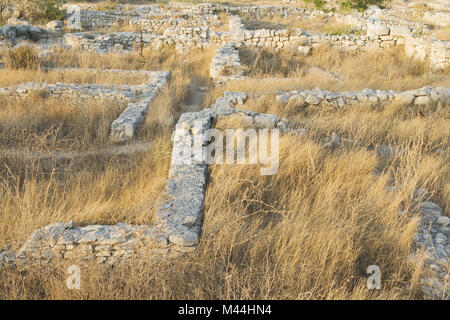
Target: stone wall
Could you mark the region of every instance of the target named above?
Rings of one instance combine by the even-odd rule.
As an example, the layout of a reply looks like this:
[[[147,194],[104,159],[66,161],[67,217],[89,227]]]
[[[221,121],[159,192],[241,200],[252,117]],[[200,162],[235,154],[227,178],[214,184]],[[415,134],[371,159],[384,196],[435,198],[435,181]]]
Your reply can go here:
[[[241,41],[243,45],[263,48],[266,47],[278,49],[288,48],[296,50],[300,46],[303,52],[305,46],[312,48],[312,49],[321,46],[328,46],[347,51],[367,51],[373,49],[389,48],[401,43],[399,37],[390,35],[376,36],[352,35],[335,35],[313,34],[309,34],[300,29],[289,29],[277,30],[262,29],[260,30],[247,30],[240,34],[236,41]]]
[[[100,33],[90,33],[86,32],[65,34],[63,40],[64,45],[69,49],[71,48],[89,51],[94,51],[98,53],[104,53],[112,51],[122,52],[140,48],[141,44],[144,48],[149,47],[157,50],[163,47],[176,47],[180,54],[188,48],[196,47],[203,48],[210,46],[208,29],[200,27],[193,28],[180,28],[176,30],[169,28],[161,35],[146,33],[141,34],[137,32],[115,32],[106,34]]]
[[[124,24],[129,22],[131,17],[127,15],[124,15],[115,13],[111,13],[95,11],[81,11],[81,27],[84,29],[91,29],[106,28],[114,26],[120,24]]]
[[[149,75],[149,81],[142,92],[139,96],[139,100],[133,103],[129,103],[127,107],[121,115],[112,123],[110,136],[112,140],[124,142],[133,139],[138,128],[145,116],[150,105],[161,90],[165,87],[167,82],[170,77],[170,72],[144,72]]]
[[[298,105],[328,106],[332,106],[338,108],[362,103],[368,105],[380,107],[395,101],[405,106],[424,105],[430,105],[434,103],[441,103],[444,105],[450,105],[450,88],[446,87],[439,87],[435,88],[427,87],[401,92],[375,90],[367,89],[357,92],[334,92],[317,89],[311,90],[301,90],[286,92],[278,92],[275,97],[278,104],[285,105],[289,103],[294,103]]]
[[[221,23],[218,16],[213,14],[199,15],[191,14],[183,15],[167,12],[161,12],[159,11],[149,14],[145,12],[141,12],[134,14],[127,12],[117,12],[111,13],[95,11],[81,11],[81,27],[84,29],[92,29],[107,28],[120,25],[130,25],[130,27],[140,27],[147,32],[154,32],[169,27],[185,27],[208,26],[219,26]]]
[[[420,222],[416,236],[414,239],[412,261],[414,263],[420,263],[420,261],[416,261],[415,253],[418,253],[424,250],[425,256],[424,264],[429,268],[431,272],[430,276],[421,279],[421,289],[425,296],[435,299],[442,299],[450,296],[450,287],[448,287],[448,282],[450,278],[449,270],[447,269],[448,261],[450,257],[450,218],[446,216],[438,204],[431,201],[427,191],[423,189],[417,189],[414,195],[417,202],[417,207],[419,212]]]
[[[443,41],[435,39],[422,37],[420,38],[407,37],[405,43],[405,51],[407,56],[415,58],[423,61],[427,59],[432,67],[437,70],[442,69],[447,69],[450,65],[450,42]]]
[[[240,60],[239,52],[235,47],[234,43],[229,43],[217,48],[216,53],[212,60],[210,67],[210,75],[216,82],[223,83],[228,81],[244,79],[244,70],[242,67]]]
[[[154,18],[143,17],[139,17],[130,19],[129,23],[130,27],[141,28],[143,31],[151,33],[156,33],[171,27],[175,31],[179,28],[209,27],[210,26],[220,26],[221,24],[218,15],[208,15],[200,16],[190,15],[188,16],[180,16],[174,17],[170,16]]]
[[[0,96],[13,96],[24,97],[33,94],[41,93],[44,95],[50,95],[57,98],[75,98],[79,100],[90,99],[97,99],[130,100],[135,98],[136,94],[142,90],[142,86],[129,86],[88,84],[83,85],[79,84],[63,84],[61,83],[51,84],[28,82],[15,86],[4,88],[0,88]]]
[[[44,261],[57,258],[62,259],[91,259],[99,263],[115,263],[123,259],[128,259],[136,256],[142,248],[145,248],[145,254],[159,254],[169,253],[170,250],[167,239],[159,235],[157,231],[151,226],[146,225],[136,226],[132,226],[124,223],[120,223],[114,226],[98,225],[92,225],[84,227],[77,227],[71,222],[67,223],[56,223],[34,231],[26,243],[18,251],[15,255],[10,252],[3,254],[3,263],[23,265],[38,260]]]

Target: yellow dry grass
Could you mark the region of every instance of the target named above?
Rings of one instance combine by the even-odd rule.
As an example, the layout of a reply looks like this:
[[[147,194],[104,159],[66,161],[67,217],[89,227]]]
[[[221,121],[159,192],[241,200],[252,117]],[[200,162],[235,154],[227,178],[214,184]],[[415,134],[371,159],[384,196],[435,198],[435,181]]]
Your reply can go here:
[[[257,167],[213,165],[207,194],[205,218],[202,240],[198,250],[184,258],[167,261],[155,259],[130,261],[112,269],[81,262],[82,282],[80,291],[70,291],[65,286],[65,263],[25,270],[20,276],[12,271],[0,271],[0,277],[10,280],[1,282],[1,298],[100,299],[124,298],[131,299],[401,299],[420,298],[418,279],[424,272],[419,265],[410,264],[408,258],[418,219],[411,219],[413,204],[410,197],[414,188],[420,186],[434,187],[437,170],[435,161],[421,156],[415,151],[399,157],[380,174],[374,175],[381,161],[368,151],[359,149],[329,152],[313,140],[282,137],[280,151],[280,170],[275,176],[261,177]],[[366,267],[373,264],[379,265],[383,273],[382,289],[373,291],[366,288]],[[392,177],[401,182],[396,189],[388,189]]]
[[[435,31],[431,34],[431,37],[441,40],[446,41],[450,41],[450,23],[446,28],[442,28]]]
[[[108,137],[111,124],[127,106],[126,102],[94,100],[62,99],[47,97],[45,91],[37,91],[25,98],[4,97],[0,98],[0,143],[2,148],[25,148],[29,150],[79,150],[108,145]]]
[[[109,72],[80,70],[81,71],[35,70],[16,70],[4,69],[0,71],[0,87],[7,87],[16,85],[24,82],[24,78],[28,82],[38,82],[51,84],[54,83],[66,83],[89,84],[120,85],[136,85],[143,84],[148,82],[148,76],[136,74],[117,73]]]
[[[273,29],[277,30],[297,28],[316,33],[326,33],[334,35],[349,34],[354,33],[349,26],[338,22],[335,19],[325,18],[325,14],[317,16],[313,18],[303,18],[297,15],[286,17],[274,14],[256,18],[247,14],[241,14],[242,20],[246,27],[246,29],[252,30],[265,29]]]
[[[33,230],[58,221],[74,221],[77,225],[96,224],[112,224],[120,222],[143,224],[151,223],[157,200],[165,184],[170,156],[170,141],[167,137],[161,136],[154,139],[152,148],[148,151],[135,153],[128,155],[95,155],[67,160],[51,157],[38,160],[25,158],[21,159],[4,157],[0,159],[1,170],[0,189],[0,226],[1,230],[0,245],[3,249],[8,245],[16,248],[24,242]]]
[[[438,71],[432,71],[425,62],[416,61],[406,57],[402,47],[381,51],[377,50],[354,54],[325,47],[320,47],[315,49],[314,53],[308,57],[300,56],[286,50],[280,53],[267,49],[257,51],[253,49],[241,49],[241,59],[247,70],[247,75],[253,78],[277,78],[270,81],[259,81],[250,79],[241,81],[237,81],[228,85],[227,90],[236,90],[240,87],[246,87],[250,92],[283,90],[320,88],[334,91],[361,90],[365,88],[402,91],[427,86],[450,86],[450,70]]]

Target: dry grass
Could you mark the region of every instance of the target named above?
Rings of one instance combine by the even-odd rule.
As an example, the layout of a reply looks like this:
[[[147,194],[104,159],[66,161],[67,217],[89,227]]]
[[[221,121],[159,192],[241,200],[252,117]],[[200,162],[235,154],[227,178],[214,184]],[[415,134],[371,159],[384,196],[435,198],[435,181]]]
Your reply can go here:
[[[246,14],[242,14],[242,21],[248,30],[269,29],[273,29],[278,30],[296,28],[302,29],[308,31],[308,32],[323,33],[334,35],[350,34],[355,33],[349,26],[338,22],[333,19],[325,18],[324,15],[306,19],[299,16],[291,15],[293,16],[286,17],[279,15],[271,15],[259,17],[257,19],[253,16]]]
[[[38,91],[26,98],[1,98],[0,105],[0,143],[3,148],[25,148],[39,151],[48,150],[81,150],[109,144],[108,139],[111,124],[126,107],[126,102],[90,100],[84,101],[74,99],[58,99],[46,96],[44,91]]]
[[[64,83],[91,84],[120,85],[135,85],[147,83],[148,76],[143,75],[106,72],[99,70],[94,72],[88,71],[70,71],[22,70],[1,69],[0,72],[0,87],[7,87],[19,84],[24,82],[24,78],[28,82],[55,83],[59,82]]]
[[[426,66],[426,62],[420,62],[407,58],[401,48],[379,51],[372,51],[356,54],[342,52],[325,47],[320,47],[310,56],[306,57],[296,55],[288,51],[278,53],[268,49],[257,51],[250,49],[241,49],[241,61],[247,68],[247,75],[254,78],[289,77],[290,81],[277,80],[272,83],[261,83],[250,80],[246,81],[238,81],[227,88],[231,90],[244,86],[254,90],[260,90],[261,86],[273,91],[278,90],[287,90],[293,87],[297,89],[308,89],[318,87],[325,89],[338,91],[347,90],[360,90],[367,88],[385,90],[405,90],[418,88],[426,85],[435,86],[450,86],[450,69],[442,72],[433,72]],[[342,78],[338,80],[325,73],[321,75],[316,72],[310,72],[311,67],[318,67]]]
[[[431,37],[441,40],[446,41],[450,41],[450,23],[446,28],[442,28],[435,31],[431,34]]]
[[[350,147],[355,147],[361,144],[371,148],[382,144],[387,145],[394,145],[405,150],[409,150],[406,156],[415,157],[417,161],[426,161],[430,174],[429,180],[435,179],[432,189],[435,193],[434,200],[439,202],[448,212],[450,208],[450,181],[447,176],[450,169],[448,161],[450,155],[448,151],[450,144],[450,115],[448,107],[439,104],[425,108],[416,107],[408,109],[394,101],[383,108],[371,108],[363,104],[342,109],[309,107],[297,106],[293,102],[284,107],[277,104],[274,100],[274,96],[261,97],[247,101],[245,108],[259,112],[275,114],[282,118],[286,118],[294,125],[309,129],[312,136],[320,140],[324,137],[329,137],[334,132],[345,138],[351,139],[356,142]],[[409,167],[411,159],[405,159],[401,161],[396,159],[385,159],[384,166],[377,169],[387,170],[387,166],[398,165],[397,171],[406,173],[417,170]]]
[[[118,156],[99,155],[62,161],[56,157],[39,160],[0,158],[0,177],[0,222],[0,247],[11,245],[16,248],[25,241],[33,230],[58,221],[74,221],[77,225],[92,224],[114,224],[120,222],[143,224],[151,223],[156,202],[165,184],[170,156],[170,141],[166,136],[154,137],[154,145],[149,152]]]
[[[1,271],[1,293],[1,298],[100,299],[124,298],[132,299],[408,299],[421,297],[418,291],[418,279],[423,272],[420,267],[411,265],[408,258],[417,220],[408,218],[413,206],[411,199],[413,189],[418,186],[434,187],[437,173],[435,163],[414,152],[397,159],[379,175],[372,174],[381,164],[375,155],[363,150],[330,153],[314,141],[285,137],[281,139],[280,158],[280,171],[272,177],[261,177],[257,167],[239,166],[213,166],[207,194],[205,220],[202,241],[197,251],[186,258],[168,261],[152,260],[137,260],[112,269],[80,262],[82,273],[82,291],[70,291],[65,286],[65,264],[25,270],[21,275],[11,271]],[[383,290],[369,291],[365,285],[367,265],[378,264],[383,272]],[[392,176],[402,183],[393,191],[387,188]],[[405,210],[406,214],[399,216],[399,209]],[[399,168],[399,162],[407,165]]]

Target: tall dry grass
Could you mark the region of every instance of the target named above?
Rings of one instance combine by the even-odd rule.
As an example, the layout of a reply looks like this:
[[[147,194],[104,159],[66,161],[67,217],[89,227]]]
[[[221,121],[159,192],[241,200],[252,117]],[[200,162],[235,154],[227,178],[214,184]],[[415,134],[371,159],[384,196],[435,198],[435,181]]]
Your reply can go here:
[[[350,25],[343,24],[338,22],[332,18],[326,18],[325,15],[319,15],[313,18],[306,18],[296,15],[292,15],[288,17],[276,14],[268,15],[255,18],[254,16],[247,14],[241,14],[242,21],[248,30],[269,29],[279,30],[296,28],[306,30],[309,32],[320,33],[325,33],[337,35],[358,33],[351,29]]]
[[[450,181],[447,176],[450,170],[448,161],[449,157],[450,135],[450,115],[448,105],[437,104],[426,107],[406,107],[394,101],[387,106],[375,108],[364,104],[360,104],[343,108],[306,106],[300,106],[290,102],[287,106],[281,106],[275,102],[275,96],[268,96],[251,99],[245,104],[245,109],[253,110],[258,112],[275,114],[288,120],[294,126],[306,128],[311,132],[311,136],[321,140],[325,137],[330,137],[334,132],[343,137],[354,141],[353,147],[361,144],[372,149],[380,145],[392,145],[401,150],[418,153],[414,156],[428,160],[433,176],[436,180],[436,185],[434,186],[435,198],[448,212],[450,208]],[[408,163],[398,162],[399,170],[409,170]],[[395,159],[386,159],[384,165],[389,166],[395,163]],[[384,166],[379,168],[385,170]]]
[[[126,102],[113,101],[104,101],[91,99],[87,100],[80,100],[75,97],[71,99],[59,99],[51,97],[44,91],[38,90],[25,98],[13,97],[0,97],[0,139],[1,149],[14,148],[24,148],[28,150],[81,150],[109,144],[108,140],[111,124],[127,106]]]
[[[270,49],[255,50],[251,49],[241,49],[241,60],[247,70],[247,75],[254,78],[288,77],[289,81],[278,79],[272,82],[260,82],[253,80],[239,81],[229,86],[230,90],[244,86],[256,91],[263,89],[270,90],[309,89],[317,87],[324,89],[339,91],[346,90],[360,90],[367,88],[385,90],[395,90],[399,91],[418,88],[426,85],[433,86],[450,86],[450,70],[438,71],[434,72],[427,66],[426,62],[420,62],[406,57],[402,48],[397,48],[380,51],[375,50],[361,53],[353,53],[344,52],[324,46],[315,49],[314,53],[307,57],[295,54],[287,50],[280,52],[276,52]],[[325,72],[314,72],[315,67],[331,73],[331,76]]]
[[[82,278],[81,291],[68,290],[65,286],[65,263],[60,263],[28,269],[19,274],[9,270],[0,271],[0,294],[2,298],[101,299],[363,299],[402,299],[421,298],[418,279],[424,272],[419,265],[412,265],[408,259],[417,221],[409,215],[413,213],[412,190],[419,186],[433,187],[434,169],[427,160],[412,152],[397,158],[395,162],[407,162],[406,166],[398,168],[394,165],[378,175],[374,175],[380,160],[368,151],[355,149],[347,152],[329,152],[313,140],[282,137],[280,152],[280,169],[277,175],[263,177],[256,166],[212,166],[207,194],[205,218],[202,239],[198,250],[184,258],[171,260],[135,260],[112,268],[80,262]],[[382,272],[382,290],[366,289],[366,267],[373,264],[380,265]],[[389,188],[392,175],[400,183],[395,189]]]
[[[136,85],[143,84],[148,82],[148,76],[145,75],[120,73],[96,71],[87,71],[85,70],[75,71],[39,70],[18,70],[2,69],[0,72],[0,87],[7,87],[17,85],[23,83],[25,78],[26,82],[58,83],[96,84],[113,85]]]

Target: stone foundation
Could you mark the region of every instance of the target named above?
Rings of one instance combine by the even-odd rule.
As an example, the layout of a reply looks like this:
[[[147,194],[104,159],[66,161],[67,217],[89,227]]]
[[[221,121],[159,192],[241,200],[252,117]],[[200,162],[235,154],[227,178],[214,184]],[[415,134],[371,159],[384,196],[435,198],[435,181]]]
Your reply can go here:
[[[245,79],[244,74],[244,70],[242,66],[240,61],[239,52],[236,47],[234,43],[228,43],[216,49],[216,53],[212,60],[210,67],[210,76],[219,83],[223,83],[228,81]]]
[[[144,90],[135,103],[130,103],[121,115],[111,124],[111,139],[122,142],[134,139],[136,131],[146,114],[149,106],[159,93],[165,86],[170,76],[170,72],[145,72],[150,75],[149,81]]]
[[[276,100],[279,104],[284,105],[288,103],[293,103],[304,106],[308,105],[320,107],[321,106],[331,106],[340,108],[351,105],[362,104],[380,107],[395,101],[405,106],[419,106],[430,105],[434,103],[440,103],[444,105],[450,105],[450,88],[446,87],[439,87],[435,88],[427,87],[401,92],[373,90],[368,89],[358,92],[332,92],[318,89],[312,90],[282,92],[278,92],[276,96]]]

